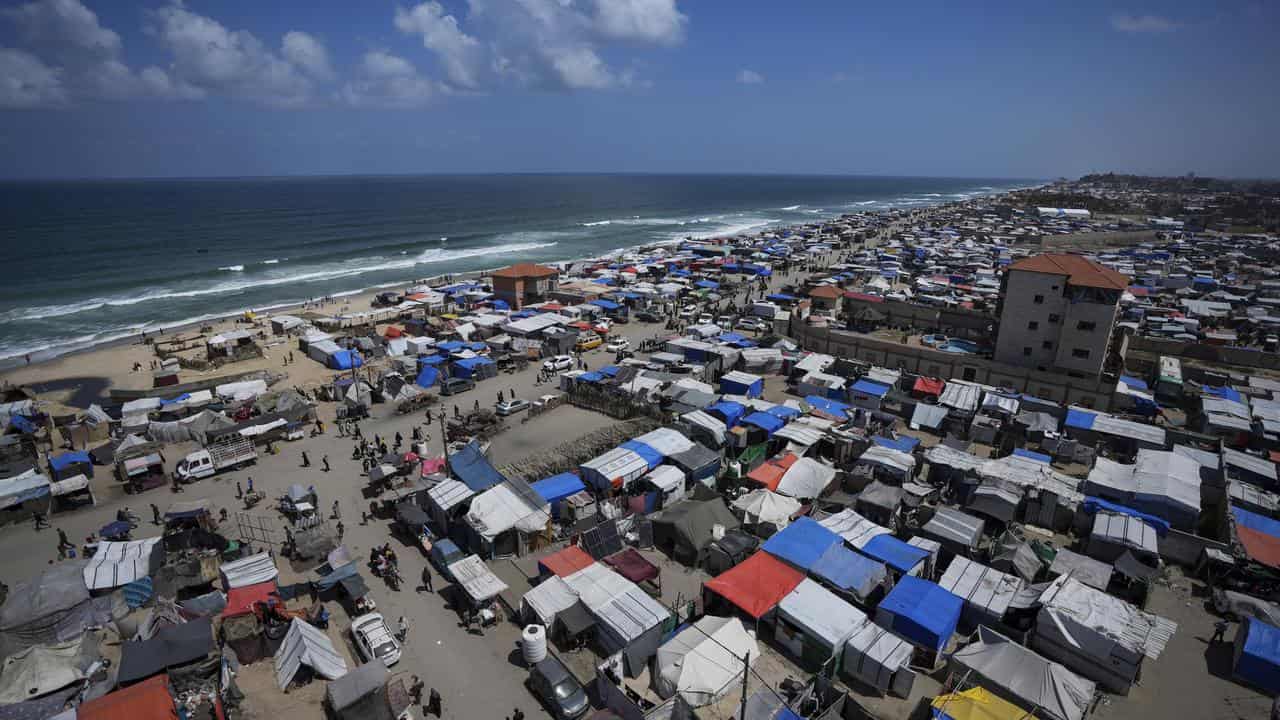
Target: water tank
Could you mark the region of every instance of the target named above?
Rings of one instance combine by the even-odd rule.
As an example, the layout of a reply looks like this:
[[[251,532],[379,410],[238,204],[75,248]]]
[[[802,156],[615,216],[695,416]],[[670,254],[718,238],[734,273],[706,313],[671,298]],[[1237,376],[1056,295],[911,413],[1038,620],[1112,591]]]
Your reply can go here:
[[[523,657],[526,664],[531,666],[547,657],[547,641],[545,629],[542,625],[530,624],[525,627],[522,634],[522,643]]]

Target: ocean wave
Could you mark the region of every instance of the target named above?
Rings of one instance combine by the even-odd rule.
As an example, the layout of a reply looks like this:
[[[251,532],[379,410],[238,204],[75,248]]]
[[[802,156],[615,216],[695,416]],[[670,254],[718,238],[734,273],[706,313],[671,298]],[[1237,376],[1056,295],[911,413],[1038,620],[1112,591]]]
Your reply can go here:
[[[601,220],[603,221],[587,222],[580,223],[581,226],[585,227],[589,227],[604,226],[609,225],[614,221],[610,220]]]
[[[268,259],[262,261],[262,264],[278,264],[280,261],[280,259]]]
[[[735,222],[721,221],[717,228],[690,233],[672,233],[672,239],[679,239],[687,236],[696,239],[706,239],[722,237],[729,237],[781,222],[778,218],[747,218],[741,221]]]
[[[787,211],[795,211],[800,209],[801,205],[791,205],[793,206],[788,206],[780,208],[780,210]]]
[[[239,265],[235,265],[219,267],[218,269],[222,271],[237,272],[244,272],[245,266],[241,264]]]

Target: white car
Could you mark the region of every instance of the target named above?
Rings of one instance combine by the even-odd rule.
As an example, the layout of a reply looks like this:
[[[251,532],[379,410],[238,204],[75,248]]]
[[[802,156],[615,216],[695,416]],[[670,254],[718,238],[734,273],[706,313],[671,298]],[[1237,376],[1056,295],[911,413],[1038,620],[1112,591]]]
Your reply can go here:
[[[760,320],[750,317],[745,317],[737,321],[737,329],[754,330],[764,329],[764,325]]]
[[[617,352],[629,349],[631,345],[629,338],[624,337],[620,337],[613,340],[606,345],[606,350],[610,352]]]
[[[351,632],[361,656],[367,661],[377,658],[381,659],[385,665],[390,666],[398,662],[401,656],[401,646],[381,614],[376,612],[359,616],[354,619],[351,626]]]
[[[697,321],[698,325],[714,324],[714,316],[708,313],[704,313],[698,316]]]
[[[679,317],[686,320],[693,319],[699,312],[693,307],[686,307],[679,313]]]
[[[557,355],[544,361],[543,368],[549,371],[556,371],[569,370],[575,365],[572,357],[568,355]]]
[[[529,409],[530,404],[527,400],[516,398],[507,401],[501,402],[496,405],[496,413],[500,416],[508,416]]]

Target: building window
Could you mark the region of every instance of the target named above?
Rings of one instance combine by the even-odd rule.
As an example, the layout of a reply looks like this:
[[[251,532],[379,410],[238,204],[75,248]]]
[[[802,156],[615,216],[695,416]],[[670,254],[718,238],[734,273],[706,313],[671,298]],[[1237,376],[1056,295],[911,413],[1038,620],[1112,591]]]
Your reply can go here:
[[[1028,330],[1038,330],[1038,321],[1030,321],[1027,326]]]
[[[1080,359],[1088,359],[1090,356],[1090,351],[1086,349],[1077,348],[1072,350],[1072,357]]]
[[[1042,349],[1049,350],[1053,350],[1053,345],[1052,341],[1046,341],[1048,340],[1042,342]]]
[[[1056,314],[1050,314],[1048,317],[1048,322],[1052,324],[1056,324],[1060,322],[1060,316]]]
[[[1028,346],[1023,348],[1023,355],[1026,356],[1030,356],[1032,353],[1032,348]]]
[[[1077,330],[1084,331],[1091,331],[1095,330],[1097,325],[1096,322],[1090,321],[1080,321],[1077,325]]]
[[[1044,304],[1044,296],[1038,294],[1034,296],[1033,302],[1036,304]]]
[[[963,367],[962,378],[964,381],[973,382],[976,378],[976,369],[971,367]]]

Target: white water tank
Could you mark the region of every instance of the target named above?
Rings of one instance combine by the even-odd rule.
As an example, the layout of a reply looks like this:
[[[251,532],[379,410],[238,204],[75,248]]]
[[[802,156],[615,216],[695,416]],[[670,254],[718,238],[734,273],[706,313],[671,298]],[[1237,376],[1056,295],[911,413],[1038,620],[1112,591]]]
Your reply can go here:
[[[525,627],[522,634],[522,643],[523,657],[526,665],[532,666],[547,657],[547,641],[545,629],[541,624],[530,624]]]

